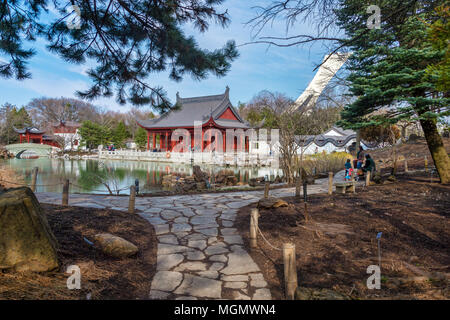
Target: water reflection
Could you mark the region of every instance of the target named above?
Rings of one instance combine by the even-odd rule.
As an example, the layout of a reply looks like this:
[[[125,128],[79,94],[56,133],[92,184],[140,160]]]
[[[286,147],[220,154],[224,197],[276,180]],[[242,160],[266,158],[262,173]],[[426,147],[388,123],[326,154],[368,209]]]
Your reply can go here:
[[[120,194],[129,194],[129,185],[134,185],[135,179],[139,179],[141,192],[150,193],[162,190],[161,182],[164,175],[174,173],[182,174],[187,176],[193,173],[192,166],[185,164],[173,164],[156,162],[109,160],[97,160],[93,159],[79,160],[68,160],[60,159],[41,158],[37,159],[12,159],[0,161],[0,165],[5,165],[11,168],[23,176],[26,183],[30,185],[32,176],[32,168],[39,167],[36,192],[62,192],[62,183],[68,178],[72,184],[70,188],[70,193],[108,193],[108,187],[113,191],[124,189]],[[252,178],[267,176],[274,180],[276,175],[282,175],[281,170],[269,168],[255,168],[231,167],[226,169],[234,172],[239,181],[246,182]],[[202,165],[202,170],[210,173],[217,173],[225,167]]]

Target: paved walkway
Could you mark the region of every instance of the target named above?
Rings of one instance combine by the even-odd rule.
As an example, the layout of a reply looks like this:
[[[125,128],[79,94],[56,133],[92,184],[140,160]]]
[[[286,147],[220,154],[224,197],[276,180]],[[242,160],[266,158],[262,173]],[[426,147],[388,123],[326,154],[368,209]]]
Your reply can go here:
[[[157,261],[157,271],[151,284],[150,299],[271,299],[271,294],[263,275],[243,246],[243,240],[234,227],[237,210],[259,200],[263,194],[262,190],[242,192],[189,195],[162,197],[136,198],[136,208],[140,210],[139,214],[154,226],[158,238]],[[82,195],[70,195],[70,205],[93,208],[108,208],[116,210],[128,210],[128,197]],[[61,203],[61,195],[54,193],[37,193],[38,199],[44,203]],[[320,179],[317,184],[308,187],[308,194],[327,192],[326,179]],[[295,188],[270,190],[270,195],[277,197],[294,196]]]

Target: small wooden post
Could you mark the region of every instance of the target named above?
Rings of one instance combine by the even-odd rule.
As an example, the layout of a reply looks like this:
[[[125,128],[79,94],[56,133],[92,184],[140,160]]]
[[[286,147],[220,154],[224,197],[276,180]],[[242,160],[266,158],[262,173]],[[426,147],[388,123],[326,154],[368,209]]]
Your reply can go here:
[[[356,191],[355,175],[355,171],[353,169],[351,176],[351,180],[352,184],[351,189],[354,194]]]
[[[297,273],[296,262],[295,245],[291,243],[285,243],[283,246],[283,256],[284,270],[285,292],[286,298],[289,300],[293,300],[294,298],[295,291],[298,286]]]
[[[407,158],[406,160],[405,158],[404,163],[405,172],[408,172],[408,167]]]
[[[133,184],[130,188],[129,204],[128,211],[130,213],[135,213],[135,202],[136,192],[136,188]]]
[[[64,206],[68,206],[69,200],[69,183],[70,185],[69,179],[66,179],[63,185],[62,198],[62,205]]]
[[[428,160],[426,155],[424,158],[424,163],[425,171],[429,170],[428,169]]]
[[[371,173],[369,170],[366,174],[365,185],[366,187],[370,186]]]
[[[251,210],[250,223],[250,247],[253,248],[257,248],[257,230],[258,226],[259,210],[256,208]]]
[[[296,197],[300,197],[301,191],[301,187],[302,181],[300,177],[297,177],[296,180],[296,186],[295,195]]]
[[[331,195],[332,195],[333,187],[333,172],[329,172],[328,188],[328,194]]]
[[[36,190],[36,186],[38,171],[38,167],[34,167],[32,171],[32,176],[31,189],[34,193]]]
[[[269,182],[265,182],[264,197],[265,198],[267,199],[269,196],[269,190],[270,184]]]

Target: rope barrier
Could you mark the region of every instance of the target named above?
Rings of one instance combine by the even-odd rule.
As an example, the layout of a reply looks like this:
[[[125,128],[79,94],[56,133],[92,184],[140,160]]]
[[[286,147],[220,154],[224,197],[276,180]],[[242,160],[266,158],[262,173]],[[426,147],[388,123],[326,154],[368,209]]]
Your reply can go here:
[[[282,251],[282,249],[281,249],[277,247],[276,247],[269,242],[265,237],[259,227],[258,225],[257,228],[257,229],[259,233],[265,242],[272,248],[278,251]],[[256,222],[253,217],[253,215],[251,218],[255,224],[256,226]]]
[[[15,185],[20,186],[28,187],[30,185],[4,180],[0,180],[0,182],[11,184]],[[36,187],[50,187],[64,185],[64,182],[59,182],[61,183],[54,184],[40,185],[36,185]],[[71,185],[80,189],[85,190],[86,188],[73,183],[74,182],[70,182]],[[114,190],[115,193],[123,191],[129,189],[129,187],[125,187],[117,190]],[[108,190],[93,189],[89,191],[102,192],[108,192]]]
[[[13,182],[4,180],[0,180],[0,182],[3,182],[16,185],[21,186],[29,186],[26,184],[20,184],[16,182]],[[36,185],[36,187],[43,187],[56,186],[64,184],[61,181],[61,183],[46,185]]]

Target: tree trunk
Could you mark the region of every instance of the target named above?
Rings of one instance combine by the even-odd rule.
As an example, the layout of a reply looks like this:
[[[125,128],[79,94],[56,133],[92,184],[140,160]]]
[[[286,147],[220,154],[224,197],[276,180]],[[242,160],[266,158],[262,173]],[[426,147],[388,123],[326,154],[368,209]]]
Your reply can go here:
[[[443,141],[441,137],[438,132],[435,120],[427,119],[420,120],[420,121],[427,143],[430,152],[439,175],[442,184],[446,184],[450,183],[450,161],[447,153],[444,146]]]
[[[361,143],[360,144],[361,140],[361,136],[360,129],[359,129],[357,130],[356,131],[356,143],[354,153],[353,155],[356,157],[356,155],[359,150]]]

